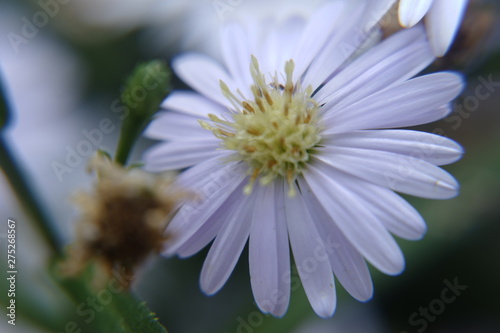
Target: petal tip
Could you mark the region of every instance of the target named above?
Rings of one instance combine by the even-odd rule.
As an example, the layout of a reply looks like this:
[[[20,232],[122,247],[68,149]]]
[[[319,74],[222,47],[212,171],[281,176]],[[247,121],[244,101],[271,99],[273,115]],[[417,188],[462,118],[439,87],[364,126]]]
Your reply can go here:
[[[352,297],[361,302],[367,302],[373,298],[374,290],[373,285],[372,283],[363,288],[364,289],[359,289],[356,295],[353,295],[351,294]]]
[[[400,250],[391,257],[386,259],[385,263],[382,264],[384,265],[375,265],[381,272],[387,275],[394,276],[400,275],[405,269],[405,259],[401,250]]]
[[[317,298],[315,302],[310,302],[312,306],[314,311],[319,317],[327,319],[333,316],[336,310],[336,296],[334,291],[334,287],[332,287],[332,290],[325,291],[325,294],[321,296],[317,295]]]
[[[428,229],[426,224],[424,223],[426,222],[422,222],[415,230],[415,236],[411,239],[408,240],[413,240],[417,241],[423,239],[426,234]]]
[[[206,280],[208,279],[201,279],[200,282],[200,288],[204,294],[208,296],[212,296],[217,293],[220,289],[220,287],[215,286],[213,282],[209,281]]]
[[[324,319],[326,319],[330,318],[334,315],[335,311],[335,303],[333,307],[331,307],[331,306],[319,309],[314,309],[315,313],[320,317]]]
[[[448,181],[440,180],[436,180],[436,188],[439,188],[443,193],[443,199],[450,199],[454,198],[458,196],[460,191],[460,186],[458,182],[453,178]]]
[[[285,315],[288,309],[288,303],[284,304],[274,304],[274,302],[271,308],[259,305],[258,303],[258,306],[261,312],[265,314],[269,314],[276,318],[280,319],[281,318]]]

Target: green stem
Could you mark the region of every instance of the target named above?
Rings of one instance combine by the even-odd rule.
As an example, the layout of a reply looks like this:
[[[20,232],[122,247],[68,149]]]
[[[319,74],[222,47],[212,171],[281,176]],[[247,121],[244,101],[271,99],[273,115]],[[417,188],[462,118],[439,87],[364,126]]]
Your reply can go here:
[[[4,91],[2,81],[2,74],[0,71],[0,132],[5,127],[8,125],[10,118],[10,114],[8,106],[8,104]]]
[[[37,199],[34,192],[31,188],[29,184],[26,176],[21,169],[21,167],[15,158],[4,139],[3,135],[0,135],[0,165],[7,177],[10,184],[23,206],[32,217],[36,226],[46,241],[51,250],[56,253],[60,253],[60,245],[59,238],[49,219],[47,214],[40,202]]]
[[[115,158],[115,162],[116,162],[124,166],[126,165],[130,154],[135,143],[138,137],[142,132],[142,124],[139,124],[140,127],[136,126],[133,128],[124,128],[129,126],[123,126],[120,136]]]

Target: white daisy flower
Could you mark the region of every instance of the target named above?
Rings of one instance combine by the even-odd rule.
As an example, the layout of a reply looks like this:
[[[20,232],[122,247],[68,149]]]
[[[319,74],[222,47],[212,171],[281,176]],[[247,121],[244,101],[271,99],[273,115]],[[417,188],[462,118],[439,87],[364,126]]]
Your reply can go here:
[[[411,27],[418,24],[427,13],[426,20],[426,25],[430,43],[437,57],[438,56],[443,56],[448,50],[452,43],[460,25],[463,16],[469,0],[401,0],[399,6],[399,19],[402,26]]]
[[[462,148],[455,142],[436,135],[409,130],[393,130],[389,128],[419,125],[440,119],[450,112],[450,102],[462,91],[463,83],[459,75],[444,72],[413,78],[435,59],[421,26],[400,32],[353,59],[351,55],[363,44],[370,33],[360,34],[360,27],[369,28],[365,23],[366,12],[362,6],[349,7],[346,2],[332,2],[312,15],[308,22],[293,17],[280,24],[256,22],[251,25],[227,24],[222,33],[223,65],[203,55],[183,54],[174,61],[173,67],[178,76],[196,91],[175,91],[164,102],[165,112],[161,112],[147,130],[148,137],[168,141],[155,146],[144,155],[149,171],[159,171],[189,168],[180,175],[179,183],[197,194],[197,200],[184,204],[166,230],[173,238],[166,244],[165,255],[192,256],[214,240],[202,269],[200,281],[204,293],[214,294],[226,283],[248,239],[251,283],[256,302],[263,312],[282,317],[287,310],[290,294],[290,245],[303,287],[314,310],[319,316],[328,317],[334,313],[336,304],[335,277],[354,298],[365,301],[371,298],[373,291],[371,278],[365,260],[386,274],[398,274],[405,268],[403,255],[392,235],[412,240],[421,238],[427,228],[421,216],[394,191],[427,198],[446,199],[456,196],[459,186],[453,177],[437,166],[455,162],[462,154]]]

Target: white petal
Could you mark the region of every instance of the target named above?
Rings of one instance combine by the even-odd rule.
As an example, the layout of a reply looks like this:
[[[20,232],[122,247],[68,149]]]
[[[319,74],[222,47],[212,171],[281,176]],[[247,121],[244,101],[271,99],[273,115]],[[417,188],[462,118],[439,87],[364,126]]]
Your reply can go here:
[[[227,213],[232,205],[237,204],[237,201],[242,200],[242,190],[235,189],[230,196],[210,217],[182,246],[178,248],[177,253],[181,258],[185,258],[195,254],[201,250],[213,240],[221,230],[227,217]]]
[[[239,88],[247,94],[250,90],[250,86],[253,82],[250,72],[251,56],[252,54],[249,48],[249,44],[250,42],[246,32],[241,25],[231,21],[222,27],[221,38],[222,53],[224,58],[224,61],[228,68],[231,75],[237,83]]]
[[[299,178],[299,184],[302,195],[312,217],[316,222],[319,228],[321,236],[326,248],[326,253],[317,252],[317,258],[321,259],[321,256],[328,255],[334,273],[338,280],[346,290],[355,298],[361,301],[365,301],[371,298],[373,294],[373,285],[367,265],[363,257],[345,237],[332,219],[317,200],[307,183],[301,178]]]
[[[376,126],[371,126],[365,121],[362,126],[351,123],[350,126],[355,127],[348,130],[359,130],[377,128],[396,128],[416,126],[433,122],[444,118],[453,112],[453,105],[450,103],[437,108],[430,108],[426,110],[419,110],[413,114],[403,114],[401,117],[395,116],[391,119],[388,117],[383,119],[383,124],[374,123]],[[328,131],[327,133],[345,132],[348,127],[346,126],[339,126]],[[332,119],[324,122],[328,126],[332,126]],[[361,126],[361,129],[356,127]]]
[[[341,16],[344,12],[345,14],[346,2],[342,1],[334,1],[327,4],[319,10],[316,11],[308,21],[307,27],[306,25],[297,44],[298,46],[295,50],[292,58],[296,60],[295,74],[300,77],[308,67],[312,61],[327,41],[333,30],[337,25],[335,24]]]
[[[219,140],[209,139],[188,139],[190,140],[177,141],[158,144],[145,152],[144,157],[145,167],[148,171],[153,172],[169,170],[178,170],[183,169],[220,155],[220,153],[217,149],[221,146]]]
[[[426,25],[431,45],[434,51],[437,56],[443,56],[448,50],[458,30],[467,6],[468,0],[435,0],[426,18]]]
[[[276,214],[282,214],[277,206],[274,183],[267,186],[259,186],[255,190],[256,199],[254,212],[252,218],[252,224],[249,243],[249,264],[252,289],[255,300],[262,312],[272,314],[279,317],[284,315],[288,307],[290,294],[290,265],[289,248],[287,228],[285,220],[281,218],[276,218]],[[275,189],[281,192],[283,198],[283,187]]]
[[[215,137],[211,131],[202,128],[202,127],[199,123],[197,118],[172,111],[167,111],[165,112],[159,112],[146,129],[144,135],[149,138],[163,140],[183,140],[186,136],[191,137],[210,139]]]
[[[232,163],[226,167],[212,170],[211,172],[203,175],[206,179],[200,180],[200,185],[194,187],[195,198],[184,203],[167,227],[166,233],[171,237],[165,245],[163,254],[168,256],[173,254],[202,227],[205,223],[240,185],[245,177],[245,173],[238,171],[240,164]]]
[[[201,250],[215,238],[222,228],[228,216],[228,211],[230,211],[232,206],[237,205],[241,201],[245,199],[243,192],[243,188],[246,183],[242,182],[240,187],[233,191],[229,197],[191,237],[176,251],[178,255],[183,258],[191,256],[195,254]]]
[[[416,196],[434,199],[448,199],[454,197],[458,194],[459,186],[457,182],[450,174],[438,167],[425,161],[410,156],[406,156],[387,152],[371,150],[350,148],[333,147],[331,148],[323,148],[316,158],[337,169],[378,185],[400,192]]]
[[[401,0],[399,6],[399,20],[401,25],[408,28],[413,26],[417,24],[424,16],[428,12],[430,7],[434,0]],[[454,2],[457,0],[451,0]]]
[[[315,100],[321,104],[327,102],[326,109],[330,106],[335,106],[347,105],[355,102],[372,94],[409,79],[427,67],[435,58],[426,38],[425,30],[420,26],[413,29],[404,30],[390,37],[361,56],[330,80],[315,96]]]
[[[310,85],[315,89],[321,85],[350,57],[357,51],[369,37],[372,32],[364,33],[360,33],[360,25],[361,19],[365,14],[365,1],[355,3],[358,5],[350,4],[342,15],[342,20],[338,21],[335,32],[330,37],[326,44],[318,54],[307,71],[304,78],[304,86]],[[315,36],[310,36],[310,38],[318,38]]]
[[[363,131],[341,133],[325,137],[325,145],[333,145],[348,148],[357,148],[386,151],[418,158],[436,165],[445,165],[455,162],[463,156],[463,148],[456,142],[445,137],[423,132],[408,130],[367,130]]]
[[[279,30],[279,26],[274,18],[269,18],[262,21],[261,25],[251,24],[248,26],[249,34],[252,40],[252,44],[251,48],[259,62],[259,67],[264,75],[273,74],[280,69],[277,64],[280,51]],[[267,27],[264,29],[261,27]]]
[[[374,28],[384,17],[393,6],[396,0],[378,0],[374,1],[365,1],[368,3],[365,12],[365,16],[362,22],[365,22],[365,24],[361,31],[367,32]]]
[[[340,172],[320,170],[317,166],[310,165],[307,173],[305,173],[305,178],[312,191],[325,210],[332,218],[342,232],[346,237],[357,249],[365,258],[381,271],[387,274],[399,274],[404,268],[404,259],[400,248],[383,225],[376,219],[374,215],[363,206],[353,192],[350,184],[342,179],[343,178]]]
[[[236,175],[239,173],[246,174],[246,170],[241,163],[235,162],[227,162],[232,153],[228,151],[219,151],[220,155],[211,159],[208,159],[202,163],[200,163],[182,172],[177,178],[176,183],[181,187],[191,191],[198,191],[206,185],[212,182],[221,183],[227,181],[227,177]]]
[[[313,309],[319,316],[324,318],[332,316],[335,310],[336,304],[336,296],[333,273],[329,260],[319,260],[316,255],[317,249],[325,251],[325,247],[317,228],[301,196],[296,187],[297,195],[291,198],[285,197],[285,205],[290,241],[296,265],[305,291]],[[288,189],[284,191],[287,193]]]
[[[425,222],[419,213],[407,202],[391,190],[365,181],[347,174],[343,174],[339,177],[345,178],[345,181],[351,184],[350,188],[362,205],[369,211],[392,233],[401,238],[412,240],[417,240],[422,238],[427,229]]]
[[[211,58],[203,55],[191,53],[186,53],[174,59],[172,66],[176,74],[187,84],[192,88],[208,98],[226,107],[231,107],[231,105],[221,92],[220,84],[220,80],[224,81],[230,88],[234,88],[236,86],[234,82],[223,68]]]
[[[293,50],[297,49],[297,36],[301,35],[307,20],[303,17],[294,15],[289,17],[283,22],[278,22],[273,17],[263,20],[257,27],[254,23],[249,26],[249,31],[252,36],[252,46],[253,54],[257,57],[261,71],[267,78],[275,75],[276,71],[280,72],[284,71],[285,62],[291,59],[297,60],[293,55]],[[294,75],[296,79],[299,77],[297,70],[295,70]]]
[[[208,119],[208,114],[218,114],[225,113],[227,110],[219,104],[215,103],[211,100],[195,92],[189,91],[173,91],[165,100],[161,105],[162,108],[176,111],[199,118]]]
[[[386,128],[417,125],[436,120],[443,116],[443,107],[456,97],[463,90],[463,82],[461,76],[453,73],[442,72],[423,76],[407,81],[372,95],[348,106],[338,108],[334,107],[325,113],[323,120],[327,129],[325,133],[343,132],[361,129]]]
[[[200,284],[202,289],[206,294],[211,295],[220,290],[227,280],[232,272],[245,245],[249,235],[251,224],[251,217],[252,213],[255,208],[255,193],[248,196],[242,195],[240,200],[235,202],[235,204],[228,208],[226,221],[221,229],[209,251],[202,268],[200,279]]]
[[[376,216],[389,231],[399,237],[410,240],[418,240],[423,237],[427,230],[425,222],[419,213],[407,202],[395,193],[388,189],[375,185],[360,181],[360,185],[366,187],[366,191],[358,191],[357,193],[364,202],[365,206]]]
[[[293,59],[298,59],[293,56],[294,52],[297,48],[297,36],[300,36],[303,31],[306,22],[304,18],[299,16],[291,16],[280,26],[278,28],[278,35],[276,52],[277,52],[276,58],[277,62],[276,66],[271,73],[277,70],[280,71],[284,71],[286,61]],[[294,78],[295,80],[299,78],[301,73],[296,68],[294,71]]]
[[[395,0],[379,0],[377,1],[345,1],[346,6],[343,10],[337,22],[333,27],[335,32],[328,37],[328,41],[320,51],[312,63],[310,68],[306,73],[304,81],[305,86],[311,84],[314,89],[318,88],[322,84],[341,66],[353,56],[356,52],[360,51],[368,40],[373,37],[378,30],[378,23],[391,7]],[[315,35],[308,37],[314,39],[319,37],[313,36]],[[317,35],[323,35],[322,31]]]

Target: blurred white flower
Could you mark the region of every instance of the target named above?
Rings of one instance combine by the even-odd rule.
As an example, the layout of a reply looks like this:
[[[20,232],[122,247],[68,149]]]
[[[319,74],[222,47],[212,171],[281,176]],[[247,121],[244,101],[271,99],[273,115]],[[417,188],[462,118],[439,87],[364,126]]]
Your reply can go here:
[[[99,38],[111,34],[122,34],[137,28],[145,28],[142,40],[146,52],[165,54],[172,53],[170,47],[178,47],[182,50],[193,50],[205,52],[217,57],[219,53],[217,46],[218,32],[221,25],[231,20],[244,20],[248,17],[274,18],[278,20],[291,15],[302,17],[308,17],[318,6],[330,0],[313,0],[306,2],[299,0],[213,0],[208,1],[190,0],[175,0],[171,1],[157,0],[140,1],[136,0],[73,0],[65,6],[64,14],[62,18],[65,23],[64,27],[85,38]],[[100,29],[100,34],[87,33],[85,29]]]
[[[5,130],[4,136],[22,165],[30,176],[30,181],[38,194],[43,194],[40,198],[55,221],[66,219],[72,210],[65,200],[71,192],[71,184],[75,181],[81,181],[76,172],[70,181],[60,184],[50,163],[65,154],[65,146],[79,136],[82,124],[75,111],[79,101],[83,74],[77,57],[65,46],[41,32],[26,44],[20,45],[17,52],[6,37],[0,43],[0,67],[8,100],[12,108],[12,122]],[[16,31],[17,22],[25,13],[14,8],[5,7],[0,14],[0,34],[5,36],[12,31]],[[1,201],[8,205],[1,212],[15,214],[7,203],[13,195],[8,186],[4,184],[1,195],[9,199]],[[70,228],[69,224],[64,220],[64,227]],[[81,174],[85,174],[83,166]]]
[[[436,56],[442,56],[447,52],[451,45],[458,30],[469,0],[401,0],[399,6],[399,19],[401,24],[405,27],[412,27],[422,20],[425,15],[427,15],[425,21],[427,32],[431,46]]]
[[[177,254],[184,257],[195,254],[215,239],[203,266],[200,280],[202,289],[208,294],[215,294],[227,281],[248,239],[251,282],[257,304],[263,312],[281,316],[287,311],[290,293],[289,242],[306,293],[315,312],[322,317],[332,316],[336,305],[334,274],[354,298],[364,301],[372,297],[372,283],[365,259],[386,274],[399,274],[404,267],[404,258],[391,233],[406,239],[420,239],[426,230],[425,223],[415,209],[393,191],[435,199],[451,198],[458,193],[458,184],[452,176],[437,166],[454,162],[462,155],[461,147],[449,139],[416,131],[387,129],[423,124],[440,119],[450,112],[450,103],[460,92],[463,85],[461,77],[452,73],[440,73],[413,78],[433,61],[434,57],[421,26],[394,35],[353,60],[353,56],[371,35],[377,20],[365,21],[373,14],[371,5],[365,2],[333,1],[312,14],[309,20],[294,15],[279,21],[247,18],[244,22],[226,24],[221,35],[222,66],[209,57],[192,53],[179,56],[172,64],[176,74],[197,92],[176,91],[162,105],[169,111],[161,113],[146,131],[149,137],[167,141],[146,152],[145,159],[148,170],[157,171],[191,168],[180,175],[180,185],[199,193],[199,201],[184,204],[167,229],[174,237],[167,244],[165,255]]]
[[[77,107],[83,74],[80,70],[80,64],[74,53],[41,30],[25,44],[20,45],[17,53],[8,38],[2,38],[0,42],[0,71],[7,98],[12,108],[12,117],[10,125],[2,134],[29,178],[28,180],[53,222],[59,221],[58,227],[62,234],[67,236],[71,228],[69,217],[73,209],[67,199],[72,190],[70,185],[82,180],[76,171],[65,184],[60,184],[51,167],[51,162],[65,152],[65,146],[78,135],[82,125],[80,120],[72,113]],[[45,270],[49,253],[39,234],[32,228],[29,220],[31,217],[25,214],[9,184],[8,180],[2,171],[0,175],[0,202],[1,220],[4,225],[9,217],[17,222],[18,246],[15,251],[19,271],[18,282],[29,294],[30,299],[35,305],[38,301],[57,312],[67,304],[54,295]],[[0,14],[0,36],[6,36],[11,32],[17,32],[20,18],[29,15],[16,7],[3,5]],[[39,332],[39,330],[30,330],[23,321],[18,321],[15,328],[19,328],[24,332]],[[11,325],[2,326],[7,321],[2,321],[0,331],[10,333]],[[0,242],[3,249],[5,243]]]
[[[75,19],[80,23],[92,27],[102,28],[123,33],[135,28],[143,26],[152,26],[158,24],[167,25],[168,21],[175,18],[185,10],[189,5],[193,5],[196,1],[168,0],[170,1],[159,0],[73,0],[65,6],[66,15]]]
[[[301,0],[241,0],[237,1],[221,0],[199,2],[191,7],[186,19],[183,23],[183,37],[180,45],[183,50],[192,50],[201,51],[216,57],[220,57],[219,42],[218,44],[220,27],[226,23],[232,21],[246,22],[249,20],[259,19],[264,24],[273,23],[271,24],[281,23],[283,20],[292,16],[303,19],[307,19],[317,8],[329,0],[311,0],[306,2]]]

